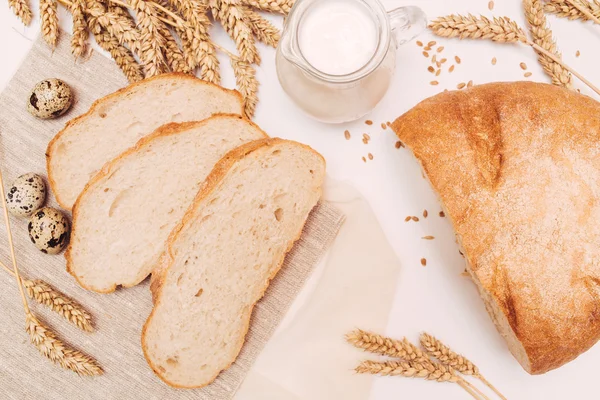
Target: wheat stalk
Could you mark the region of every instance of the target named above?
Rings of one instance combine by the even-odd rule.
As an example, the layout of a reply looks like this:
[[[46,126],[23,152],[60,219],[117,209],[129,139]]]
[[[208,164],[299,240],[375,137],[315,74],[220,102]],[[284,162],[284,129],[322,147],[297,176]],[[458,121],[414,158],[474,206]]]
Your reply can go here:
[[[365,331],[360,329],[356,329],[345,336],[346,340],[355,347],[377,354],[396,358],[400,358],[407,361],[422,363],[430,362],[430,358],[405,338],[398,340],[374,333]]]
[[[89,34],[85,17],[85,0],[74,0],[70,8],[73,20],[73,33],[71,41],[71,51],[76,60],[77,58],[83,57],[86,52],[87,46],[87,42]]]
[[[457,37],[461,39],[488,39],[503,43],[513,43],[520,42],[530,46],[538,52],[543,54],[561,66],[579,79],[594,91],[600,95],[600,90],[584,77],[572,68],[567,65],[554,55],[542,47],[528,39],[524,31],[515,23],[508,18],[504,17],[498,17],[491,20],[482,16],[478,18],[469,14],[468,16],[454,15],[436,18],[428,27],[438,36],[450,38]]]
[[[280,32],[271,22],[264,18],[258,13],[248,8],[243,8],[244,12],[247,18],[247,22],[251,30],[258,40],[272,47],[276,48],[280,39]]]
[[[422,346],[430,356],[438,360],[442,363],[466,375],[471,375],[479,379],[487,386],[491,389],[500,397],[504,400],[506,399],[493,385],[482,376],[477,366],[465,357],[453,351],[439,340],[433,336],[426,333],[421,333],[420,342]]]
[[[58,30],[58,25],[57,4],[56,0],[40,0],[40,6],[39,4],[41,19],[41,27],[42,35],[44,39],[51,47],[53,49],[55,48],[57,43],[59,31]]]
[[[385,376],[401,376],[411,378],[419,378],[441,382],[456,383],[476,399],[480,399],[481,391],[479,396],[474,390],[474,387],[458,376],[453,370],[438,363],[422,364],[411,361],[391,361],[379,362],[366,360],[362,362],[355,368],[355,372],[362,374],[369,374]],[[481,396],[486,399],[485,395]]]
[[[138,19],[138,25],[141,33],[140,40],[140,58],[144,67],[146,77],[151,77],[164,72],[166,63],[162,49],[165,43],[165,38],[161,35],[161,31],[163,24],[158,18],[157,12],[152,5],[143,0],[132,0],[131,5],[135,12]]]
[[[215,20],[219,21],[225,30],[235,43],[237,49],[239,53],[239,57],[243,62],[251,64],[255,63],[260,64],[260,59],[251,30],[247,23],[243,8],[238,0],[210,0],[210,6],[212,14]]]
[[[230,61],[235,75],[237,87],[244,99],[244,115],[250,119],[254,116],[255,110],[258,100],[257,94],[259,82],[256,78],[256,71],[249,63],[245,62],[239,58],[232,55],[230,55]]]
[[[572,19],[570,20],[580,19],[584,21],[593,20],[596,24],[600,24],[600,1],[596,0],[592,2],[585,0],[546,0],[544,8],[545,12],[555,14],[561,17]]]
[[[32,19],[32,12],[28,4],[27,0],[8,0],[9,7],[11,8],[15,16],[16,16],[22,21],[25,26],[29,25]]]
[[[259,10],[268,12],[279,13],[285,15],[289,14],[290,10],[293,5],[295,0],[241,0],[242,4],[246,6],[255,8]]]
[[[529,25],[529,29],[533,38],[533,42],[560,59],[562,55],[558,52],[556,43],[552,36],[552,32],[548,26],[546,18],[543,9],[542,0],[523,0],[525,15]],[[554,85],[571,88],[571,74],[560,65],[542,53],[538,53],[538,59],[544,70],[550,77]]]
[[[26,312],[26,331],[30,338],[31,343],[34,344],[41,354],[62,367],[73,371],[81,376],[93,376],[100,375],[104,372],[97,361],[91,357],[71,348],[64,343],[47,327],[42,323],[30,312]]]
[[[43,355],[64,368],[69,369],[81,375],[97,375],[102,374],[102,370],[98,363],[92,358],[82,353],[67,346],[49,329],[45,326],[34,316],[29,307],[25,294],[23,284],[17,264],[7,206],[2,173],[0,170],[0,195],[2,199],[4,223],[6,228],[14,276],[16,280],[23,307],[26,317],[26,332],[29,334],[30,340]]]
[[[184,49],[184,52],[188,66],[200,66],[200,77],[205,80],[216,84],[220,84],[219,62],[216,56],[216,50],[210,38],[208,30],[211,24],[209,19],[206,14],[207,10],[206,4],[199,0],[169,0],[171,5],[181,14],[188,23],[182,27],[178,28]]]

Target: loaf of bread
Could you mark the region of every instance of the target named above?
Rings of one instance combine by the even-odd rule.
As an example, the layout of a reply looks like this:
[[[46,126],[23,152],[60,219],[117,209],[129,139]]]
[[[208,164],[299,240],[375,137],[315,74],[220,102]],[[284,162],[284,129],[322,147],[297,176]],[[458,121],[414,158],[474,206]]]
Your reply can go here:
[[[600,104],[590,98],[566,89],[543,84],[519,82],[486,84],[467,90],[442,93],[424,101],[395,121],[392,126],[399,138],[413,152],[440,198],[453,225],[473,279],[477,285],[490,315],[515,357],[529,373],[540,374],[563,365],[591,347],[600,337],[600,230],[597,226],[600,214]]]
[[[212,382],[221,371],[229,367],[236,358],[244,342],[254,305],[262,297],[270,282],[279,270],[287,253],[299,237],[309,213],[319,200],[325,175],[325,161],[319,154],[305,145],[281,139],[264,139],[244,145],[230,152],[216,165],[181,222],[170,235],[166,251],[161,260],[161,268],[153,273],[154,308],[143,329],[142,345],[146,359],[155,373],[169,385],[188,388],[205,386]]]
[[[104,164],[135,144],[140,138],[151,133],[162,125],[172,122],[199,121],[217,113],[228,113],[241,114],[243,101],[238,92],[227,90],[186,74],[164,74],[131,85],[95,102],[87,113],[69,122],[64,129],[55,136],[49,144],[46,152],[48,177],[49,182],[59,204],[66,209],[70,209],[88,181],[99,171]]]
[[[205,179],[222,156],[231,150],[250,141],[268,137],[257,126],[237,115],[217,115],[201,122],[173,123],[164,126],[142,140],[135,146],[105,165],[101,171],[87,185],[74,206],[71,242],[66,253],[67,269],[83,287],[98,292],[111,292],[119,285],[130,287],[136,285],[149,275],[164,250],[164,245],[171,231],[184,215]]]

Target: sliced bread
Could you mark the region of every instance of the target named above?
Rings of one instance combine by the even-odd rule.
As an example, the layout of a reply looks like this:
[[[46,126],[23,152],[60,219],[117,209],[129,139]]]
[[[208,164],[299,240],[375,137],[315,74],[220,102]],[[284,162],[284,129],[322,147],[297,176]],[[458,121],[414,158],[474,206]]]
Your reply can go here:
[[[142,347],[149,365],[159,377],[171,386],[189,388],[206,386],[235,361],[244,342],[253,308],[279,270],[287,253],[299,237],[309,213],[319,200],[325,175],[325,161],[318,153],[305,145],[281,139],[265,139],[244,145],[232,151],[217,164],[184,217],[170,235],[166,250],[161,259],[161,268],[153,273],[154,308],[144,327],[142,335]]]
[[[173,123],[164,126],[142,140],[138,144],[107,164],[87,185],[74,206],[71,243],[66,253],[67,269],[83,287],[98,292],[111,292],[119,285],[130,287],[136,285],[149,275],[164,249],[164,245],[171,231],[181,219],[216,162],[229,151],[247,142],[268,137],[258,127],[237,115],[217,115],[201,122]]]
[[[164,74],[129,86],[95,102],[87,113],[69,122],[63,130],[57,134],[49,144],[46,152],[48,177],[53,192],[59,204],[66,209],[70,209],[88,181],[99,171],[104,164],[135,144],[142,137],[149,134],[162,125],[172,122],[199,121],[217,113],[230,113],[241,114],[243,101],[238,92],[225,89],[185,74]]]

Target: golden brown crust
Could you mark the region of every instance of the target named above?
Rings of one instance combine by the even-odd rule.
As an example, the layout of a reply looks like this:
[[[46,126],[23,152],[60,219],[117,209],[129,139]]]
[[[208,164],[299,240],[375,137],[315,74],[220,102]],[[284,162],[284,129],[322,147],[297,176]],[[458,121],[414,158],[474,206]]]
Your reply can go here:
[[[192,83],[200,83],[213,86],[227,93],[234,94],[240,100],[240,113],[242,113],[243,103],[244,101],[242,96],[238,91],[224,88],[220,86],[202,80],[192,75],[181,73],[170,73],[159,75],[139,81],[122,88],[117,91],[95,101],[87,112],[79,116],[72,119],[66,123],[64,128],[51,139],[47,147],[46,154],[46,164],[49,184],[52,191],[55,195],[56,200],[61,207],[70,211],[70,206],[64,203],[55,189],[56,183],[53,177],[53,173],[50,161],[53,155],[55,143],[60,139],[67,129],[76,124],[88,116],[93,114],[97,108],[119,96],[125,95],[134,89],[140,86],[144,86],[154,81],[159,80],[176,78],[182,80],[188,80]]]
[[[241,116],[236,114],[215,114],[204,120],[179,123],[169,123],[160,127],[152,133],[140,139],[135,145],[105,164],[99,172],[87,183],[74,204],[72,212],[72,223],[71,236],[73,240],[77,235],[77,224],[79,204],[93,186],[111,173],[115,167],[119,165],[122,160],[133,154],[137,153],[150,144],[158,137],[164,137],[185,132],[193,128],[202,126],[215,119],[234,119],[245,120],[257,130],[263,133],[266,138],[268,135],[252,122]],[[71,267],[72,261],[70,255],[71,243],[65,252],[66,266],[67,271],[72,275],[83,288],[99,293],[113,293],[116,289],[117,285],[113,285],[109,290],[101,290],[85,285],[73,272]],[[137,283],[130,285],[122,285],[125,287],[131,287],[137,285]]]
[[[290,141],[278,138],[268,138],[250,142],[232,150],[219,161],[205,181],[204,185],[199,191],[195,199],[178,225],[174,228],[169,237],[165,251],[161,257],[161,263],[162,267],[155,277],[153,272],[151,288],[154,306],[142,329],[141,342],[144,355],[148,364],[157,376],[170,386],[177,388],[200,388],[211,384],[221,372],[229,368],[234,363],[242,348],[250,326],[250,318],[247,318],[243,336],[239,343],[235,356],[228,365],[205,384],[198,386],[183,386],[167,380],[152,362],[147,353],[147,347],[145,343],[146,331],[155,311],[161,300],[161,290],[167,273],[174,260],[171,247],[184,226],[193,216],[195,206],[214,191],[219,183],[238,160],[257,150],[266,146],[272,146],[281,142],[288,142]],[[295,242],[300,239],[306,218],[295,239],[291,241],[283,256],[274,270],[272,276],[268,279],[259,299],[263,297],[270,283],[280,270],[287,254],[292,248]],[[322,155],[307,145],[296,143],[312,151],[320,157],[325,165],[325,160]],[[250,306],[248,315],[251,316],[258,301]]]
[[[443,93],[424,101],[395,121],[392,127],[399,137],[414,153],[444,204],[480,288],[491,294],[526,353],[527,360],[520,360],[525,367],[530,362],[530,373],[540,374],[563,365],[591,347],[600,337],[600,231],[596,224],[600,209],[600,104],[588,97],[552,85],[518,82],[481,85],[465,91]]]

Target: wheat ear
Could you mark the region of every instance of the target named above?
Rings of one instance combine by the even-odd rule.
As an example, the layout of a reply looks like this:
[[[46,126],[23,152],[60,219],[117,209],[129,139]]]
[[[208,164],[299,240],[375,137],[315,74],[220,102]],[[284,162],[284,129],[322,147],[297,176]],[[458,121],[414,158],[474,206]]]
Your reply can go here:
[[[241,0],[242,4],[249,7],[255,8],[259,10],[264,11],[286,15],[289,14],[290,10],[294,3],[294,0]]]
[[[197,0],[169,0],[170,4],[184,17],[188,24],[178,28],[178,31],[182,40],[186,62],[194,70],[196,66],[200,66],[200,75],[201,79],[217,84],[220,84],[219,62],[216,56],[216,50],[210,38],[208,30],[211,24],[209,19],[206,14],[207,10],[207,6],[203,1]]]
[[[71,41],[71,51],[75,59],[83,57],[86,52],[87,46],[87,42],[89,34],[87,24],[85,17],[85,0],[73,0],[70,10],[73,18],[73,33]]]
[[[452,351],[449,347],[444,344],[438,339],[433,336],[423,332],[420,337],[420,342],[422,346],[430,356],[438,360],[442,363],[449,366],[458,371],[466,375],[472,375],[480,380],[500,397],[504,400],[506,399],[492,384],[483,377],[476,365],[465,357]]]
[[[250,119],[254,116],[256,106],[258,102],[257,92],[259,84],[256,78],[256,70],[248,63],[235,56],[231,56],[230,61],[235,75],[237,87],[244,99],[244,115]]]
[[[15,16],[17,16],[26,26],[29,25],[32,19],[32,12],[28,4],[27,0],[8,0],[9,7],[11,8]]]
[[[542,0],[523,0],[523,5],[525,14],[534,43],[540,46],[560,59],[562,55],[558,52],[556,43],[552,36],[552,31],[548,26],[546,17],[543,10]],[[554,85],[571,88],[571,74],[566,70],[562,66],[543,54],[538,52],[538,59],[544,70],[550,77]]]
[[[347,342],[360,349],[377,354],[396,358],[400,358],[406,361],[425,363],[430,361],[429,357],[405,338],[398,340],[374,333],[366,331],[360,329],[356,329],[345,336]]]
[[[579,19],[586,21],[591,19],[596,23],[598,23],[597,19],[600,17],[600,1],[596,0],[591,1],[584,0],[577,3],[577,6],[567,0],[546,0],[544,7],[544,11],[564,18],[568,18],[572,20]],[[591,13],[593,18],[589,18]]]
[[[72,349],[59,339],[56,334],[42,323],[30,312],[26,312],[26,330],[29,335],[31,341],[38,349],[40,353],[62,367],[73,371],[81,376],[93,376],[100,375],[104,372],[97,361],[91,357],[77,350]]]
[[[131,5],[135,12],[138,19],[138,25],[141,33],[140,40],[141,41],[140,56],[141,61],[144,67],[146,77],[151,77],[164,72],[166,64],[165,58],[162,49],[165,43],[165,39],[161,32],[163,24],[158,18],[157,12],[150,3],[143,0],[132,0]]]
[[[250,28],[246,22],[246,17],[239,0],[210,0],[210,6],[212,14],[215,20],[219,21],[225,30],[234,42],[239,53],[239,57],[243,62],[251,64],[255,63],[260,64],[260,57],[257,50],[253,34]]]
[[[270,46],[276,48],[280,39],[280,34],[279,29],[274,26],[271,22],[264,18],[258,13],[248,8],[244,8],[244,12],[247,18],[248,25],[258,40]]]
[[[391,361],[379,362],[366,360],[362,362],[356,367],[355,372],[362,374],[369,374],[387,376],[400,376],[412,378],[420,378],[428,380],[434,380],[438,382],[456,383],[476,399],[480,399],[476,392],[472,390],[472,386],[463,379],[458,376],[449,368],[437,363],[426,365],[410,361]]]
[[[58,25],[57,4],[56,0],[40,0],[41,30],[43,39],[51,46],[52,50],[55,48],[57,43],[59,31],[58,30]]]
[[[112,35],[106,30],[102,28],[94,17],[88,18],[88,22],[91,32],[94,34],[96,41],[101,48],[109,53],[117,65],[131,83],[142,80],[144,77],[141,65],[138,64],[130,50],[123,45],[119,43],[118,39]]]
[[[167,27],[163,25],[160,29],[161,34],[165,39],[165,50],[164,52],[166,61],[169,68],[172,72],[190,73],[193,69],[189,69],[182,52],[173,34]]]
[[[600,95],[600,90],[584,77],[572,68],[567,65],[554,55],[542,47],[528,39],[524,31],[513,21],[505,17],[497,17],[492,20],[482,16],[478,18],[469,14],[468,16],[454,15],[436,18],[429,26],[433,33],[442,37],[452,38],[457,37],[461,39],[488,39],[503,43],[514,43],[519,42],[531,46],[539,53],[543,54],[556,63],[575,76],[598,94]]]
[[[69,369],[80,375],[97,375],[102,374],[102,370],[98,363],[92,358],[82,353],[67,346],[49,329],[45,326],[34,316],[29,307],[24,291],[23,284],[17,264],[9,218],[7,208],[2,172],[0,170],[0,195],[2,199],[4,222],[6,228],[14,275],[16,280],[26,317],[26,332],[29,334],[30,340],[39,351],[43,355],[64,368]]]
[[[21,281],[29,298],[34,300],[38,303],[44,305],[84,331],[91,332],[94,330],[92,323],[92,317],[81,305],[74,300],[60,292],[44,281],[40,280],[33,280],[26,279],[21,276]],[[0,261],[0,266],[14,277],[14,272]]]
[[[140,32],[135,26],[134,22],[127,13],[118,12],[116,6],[108,9],[104,4],[97,0],[90,0],[88,3],[88,11],[89,15],[95,18],[100,28],[106,31],[117,39],[121,45],[127,45],[134,53],[139,54],[140,36]]]

